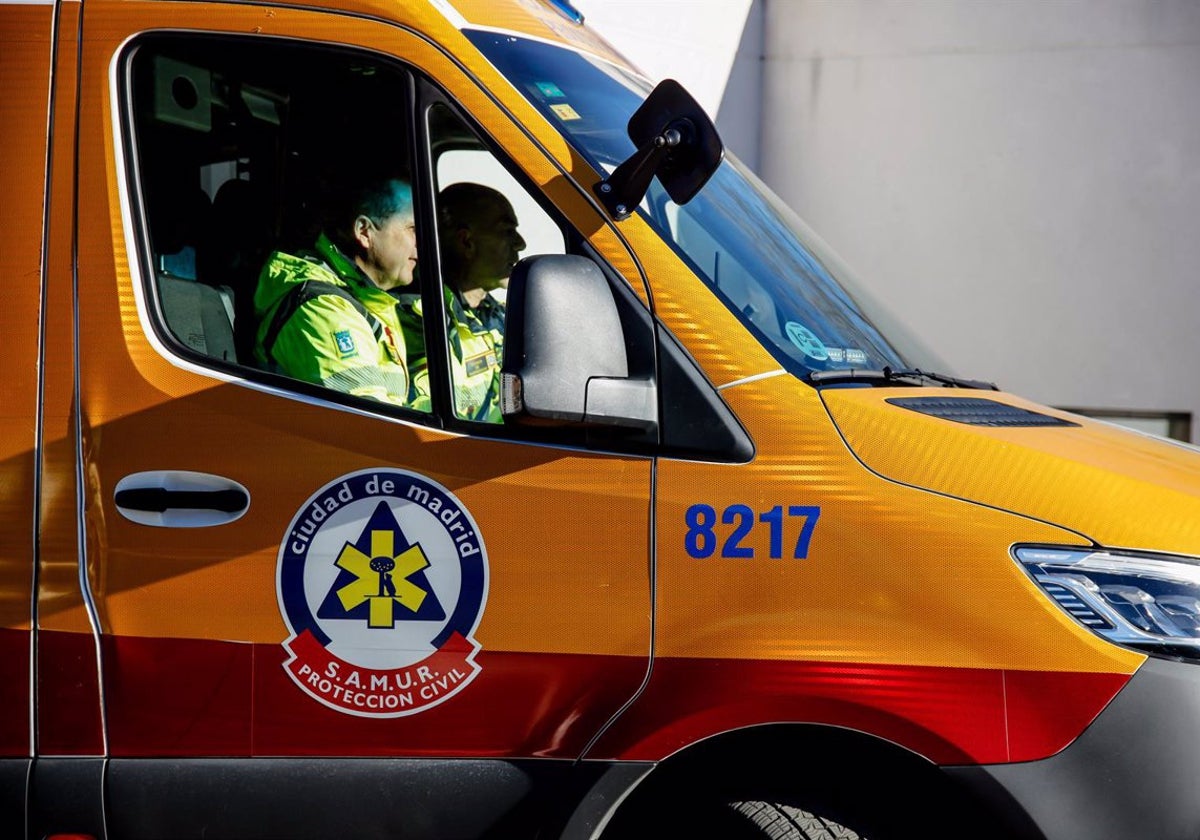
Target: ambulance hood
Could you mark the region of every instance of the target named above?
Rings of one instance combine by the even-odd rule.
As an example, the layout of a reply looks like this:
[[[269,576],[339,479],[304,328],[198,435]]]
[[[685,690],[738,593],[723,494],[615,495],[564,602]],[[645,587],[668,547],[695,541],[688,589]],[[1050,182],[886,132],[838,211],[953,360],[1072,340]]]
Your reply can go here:
[[[1200,450],[1041,406],[1004,393],[958,389],[828,388],[822,391],[823,401],[845,441],[865,466],[887,479],[1015,512],[1071,529],[1106,547],[1142,549],[1200,555]]]

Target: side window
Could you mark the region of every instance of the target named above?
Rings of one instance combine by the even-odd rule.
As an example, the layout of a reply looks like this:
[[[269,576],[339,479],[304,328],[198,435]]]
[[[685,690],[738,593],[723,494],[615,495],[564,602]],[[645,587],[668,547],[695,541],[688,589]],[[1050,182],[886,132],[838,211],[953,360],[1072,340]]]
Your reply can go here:
[[[274,380],[296,390],[337,400],[367,399],[416,410],[430,410],[426,380],[411,371],[406,335],[411,329],[398,295],[415,290],[417,250],[412,173],[412,81],[406,69],[356,52],[285,42],[160,35],[139,41],[126,61],[135,164],[135,192],[145,224],[147,282],[160,336],[182,354],[216,367],[238,366],[246,375]]]
[[[505,294],[510,273],[519,259],[542,254],[565,254],[566,242],[560,225],[510,173],[473,130],[446,105],[438,103],[429,110],[429,138],[436,192],[438,258],[446,310],[449,371],[454,412],[460,420],[502,423],[499,401],[500,368],[504,346]]]
[[[589,244],[439,91],[399,62],[350,49],[288,40],[160,33],[131,42],[121,59],[122,117],[129,129],[130,199],[138,225],[143,286],[154,333],[169,350],[189,360],[313,398],[426,414],[449,393],[453,416],[478,432],[626,451],[710,452],[722,403],[673,342],[663,344],[641,299]],[[519,422],[500,429],[500,373],[506,341],[506,287],[515,263],[535,256],[564,254],[593,263],[606,278],[620,322],[621,368],[638,400],[659,391],[672,406],[688,406],[657,423],[658,402],[629,414],[639,423]],[[559,324],[585,331],[589,315],[572,310]],[[590,384],[571,396],[583,400]]]

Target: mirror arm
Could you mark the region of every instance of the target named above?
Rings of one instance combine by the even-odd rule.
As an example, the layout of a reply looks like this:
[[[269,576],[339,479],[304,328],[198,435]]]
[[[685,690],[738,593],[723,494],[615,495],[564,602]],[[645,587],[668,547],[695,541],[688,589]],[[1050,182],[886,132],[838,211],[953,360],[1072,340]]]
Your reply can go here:
[[[687,128],[687,120],[676,120],[617,167],[611,175],[596,186],[595,191],[610,214],[618,221],[627,218],[643,199],[651,182],[663,160],[672,150],[684,142],[684,132]]]

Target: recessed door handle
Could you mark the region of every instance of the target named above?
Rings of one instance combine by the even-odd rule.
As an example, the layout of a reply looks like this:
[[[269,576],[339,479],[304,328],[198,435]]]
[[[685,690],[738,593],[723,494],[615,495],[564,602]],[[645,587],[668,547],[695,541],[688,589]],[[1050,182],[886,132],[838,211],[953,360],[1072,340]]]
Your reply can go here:
[[[117,493],[115,499],[118,507],[150,512],[162,513],[173,508],[211,510],[231,513],[243,511],[248,503],[248,497],[246,493],[236,490],[193,491],[169,490],[162,488],[138,488],[123,490]]]
[[[122,516],[139,524],[162,527],[207,527],[235,521],[249,509],[250,496],[245,487],[225,477],[190,471],[169,470],[136,473],[121,479],[114,490],[114,502]]]

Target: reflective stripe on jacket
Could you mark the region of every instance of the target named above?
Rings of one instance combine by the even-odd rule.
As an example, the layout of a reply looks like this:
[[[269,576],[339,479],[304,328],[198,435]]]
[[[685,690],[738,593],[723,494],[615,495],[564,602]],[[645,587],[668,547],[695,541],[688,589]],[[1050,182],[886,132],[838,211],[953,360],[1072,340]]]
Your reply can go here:
[[[444,288],[455,415],[461,419],[497,423],[504,422],[500,407],[500,369],[503,345],[503,306],[496,301],[488,311],[490,326],[485,325],[471,308],[466,307],[451,289]],[[410,350],[413,375],[427,377],[427,361],[421,336],[422,308],[420,299],[415,295],[403,295],[401,313],[405,329],[405,339]]]

